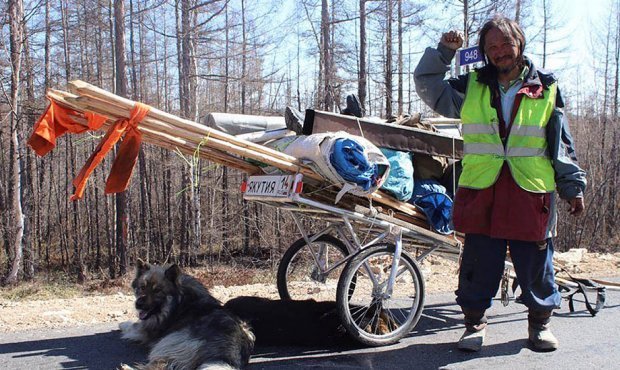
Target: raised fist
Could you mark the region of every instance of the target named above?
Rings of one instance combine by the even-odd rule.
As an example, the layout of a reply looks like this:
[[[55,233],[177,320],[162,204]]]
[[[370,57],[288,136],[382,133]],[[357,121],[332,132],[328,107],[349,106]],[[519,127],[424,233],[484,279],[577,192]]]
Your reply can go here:
[[[456,50],[462,47],[464,42],[463,37],[461,33],[453,30],[442,34],[440,41],[441,44],[448,48],[452,50]]]

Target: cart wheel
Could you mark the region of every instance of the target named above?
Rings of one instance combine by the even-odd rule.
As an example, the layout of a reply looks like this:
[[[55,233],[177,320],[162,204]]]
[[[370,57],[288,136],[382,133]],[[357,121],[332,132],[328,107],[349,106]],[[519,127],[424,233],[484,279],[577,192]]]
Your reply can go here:
[[[378,346],[391,344],[396,342],[409,333],[417,323],[421,315],[424,301],[424,281],[417,263],[404,250],[401,255],[391,295],[386,292],[395,249],[394,244],[384,243],[378,243],[363,250],[349,261],[342,274],[338,284],[337,297],[338,312],[343,325],[346,329],[357,341],[370,346]]]
[[[328,235],[323,235],[309,245],[301,238],[294,242],[284,254],[278,266],[277,279],[277,285],[279,294],[282,299],[302,300],[311,298],[320,301],[335,300],[338,280],[345,264],[327,272],[336,262],[340,261],[349,254],[344,244],[335,237]],[[316,257],[317,264],[312,255]]]

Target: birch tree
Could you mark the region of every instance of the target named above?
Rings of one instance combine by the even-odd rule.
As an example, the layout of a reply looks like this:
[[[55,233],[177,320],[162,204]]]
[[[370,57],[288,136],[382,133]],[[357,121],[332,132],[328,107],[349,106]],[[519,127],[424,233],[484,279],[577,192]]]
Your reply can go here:
[[[360,43],[359,52],[358,83],[358,95],[363,109],[364,111],[366,106],[367,74],[367,67],[366,63],[367,59],[366,50],[367,46],[366,29],[366,0],[359,0],[359,13],[360,17],[359,24],[359,45]]]
[[[11,226],[9,235],[13,253],[10,271],[5,280],[6,285],[18,282],[20,269],[22,264],[23,250],[22,240],[24,229],[24,218],[20,196],[22,187],[20,176],[21,171],[19,154],[20,143],[18,139],[18,125],[20,117],[19,107],[20,91],[20,77],[22,65],[23,40],[24,36],[24,10],[22,0],[9,0],[8,5],[8,19],[10,31],[10,53],[11,69],[9,130],[10,138],[10,159],[9,198],[10,211],[13,216],[13,220],[8,222]]]
[[[124,0],[114,0],[115,62],[116,79],[115,90],[116,95],[128,98],[128,86],[126,72],[125,37],[125,24],[124,20],[125,12],[125,7]],[[119,267],[119,274],[124,276],[127,272],[129,263],[128,258],[128,239],[129,215],[127,195],[125,191],[115,195],[116,218],[115,222],[116,230],[115,244]],[[114,276],[115,267],[110,263],[110,275]]]

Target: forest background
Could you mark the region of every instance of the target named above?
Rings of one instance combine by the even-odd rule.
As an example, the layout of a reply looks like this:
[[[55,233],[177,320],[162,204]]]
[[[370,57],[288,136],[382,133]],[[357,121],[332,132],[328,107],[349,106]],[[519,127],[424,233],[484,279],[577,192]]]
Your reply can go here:
[[[451,0],[442,2],[393,0],[203,0],[10,0],[0,5],[2,27],[0,37],[0,272],[4,285],[60,273],[80,283],[95,277],[115,278],[124,275],[136,257],[156,262],[175,262],[188,266],[228,263],[272,269],[285,248],[299,236],[293,221],[278,210],[243,200],[238,189],[244,175],[238,171],[144,144],[130,187],[123,194],[104,196],[102,187],[110,167],[110,159],[97,168],[82,201],[70,202],[71,181],[102,137],[93,133],[61,138],[55,150],[44,158],[38,157],[25,145],[34,124],[47,105],[45,93],[48,88],[64,88],[68,81],[79,79],[174,114],[200,122],[210,111],[260,115],[282,115],[285,106],[339,111],[347,94],[358,93],[368,115],[384,117],[418,112],[427,117],[434,115],[416,96],[411,74],[426,46],[436,46],[441,33],[454,28],[466,34],[466,45],[475,45],[481,24],[495,13],[502,13],[519,21],[528,39],[527,52],[538,66],[554,69],[559,78],[581,166],[589,173],[585,214],[580,218],[568,217],[565,205],[560,208],[558,250],[581,247],[598,253],[619,251],[620,169],[618,104],[620,47],[620,0],[571,1],[547,0]]]

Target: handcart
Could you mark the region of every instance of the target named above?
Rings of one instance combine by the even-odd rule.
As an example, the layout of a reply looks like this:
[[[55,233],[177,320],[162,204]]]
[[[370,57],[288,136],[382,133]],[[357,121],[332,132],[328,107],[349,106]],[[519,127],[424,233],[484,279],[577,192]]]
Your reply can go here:
[[[278,273],[278,290],[283,299],[298,299],[311,297],[321,300],[335,298],[343,326],[355,338],[364,344],[376,346],[393,343],[409,333],[419,320],[424,302],[424,279],[417,263],[433,252],[443,252],[459,256],[460,241],[379,212],[371,205],[364,207],[355,201],[352,209],[317,196],[326,193],[309,191],[305,184],[314,186],[324,178],[294,157],[246,140],[126,99],[81,81],[69,82],[70,91],[50,90],[47,95],[51,103],[37,123],[29,142],[39,155],[44,155],[54,148],[56,137],[67,133],[79,133],[90,130],[107,129],[106,135],[79,175],[80,191],[71,199],[80,199],[88,176],[118,139],[125,134],[125,150],[120,150],[115,162],[134,163],[142,141],[178,152],[200,157],[252,174],[262,171],[253,161],[273,166],[286,174],[275,176],[249,176],[243,198],[289,210],[303,237],[293,243],[282,259]],[[318,132],[327,130],[364,131],[369,139],[374,135],[380,144],[395,150],[418,151],[431,155],[457,155],[462,149],[462,142],[431,135],[422,131],[401,132],[402,128],[376,126],[361,119],[308,110],[303,131]],[[105,191],[116,192],[124,190],[128,185],[133,167],[113,166],[112,171],[118,181],[116,188]],[[326,222],[327,226],[321,230],[309,232],[305,228],[301,215],[307,215]],[[407,208],[404,204],[373,193],[378,202],[395,209]],[[405,249],[412,245],[419,253],[414,257]]]
[[[424,279],[418,263],[432,253],[443,252],[457,257],[462,243],[454,237],[446,236],[375,211],[370,207],[356,206],[350,209],[313,199],[312,191],[304,191],[303,174],[294,175],[250,176],[242,187],[244,199],[258,202],[289,211],[302,236],[290,246],[281,259],[277,274],[278,293],[282,299],[299,299],[336,300],[341,323],[353,338],[366,345],[377,346],[393,344],[412,331],[420,318],[424,304]],[[323,221],[328,225],[317,231],[308,231],[300,217],[304,215]],[[418,251],[415,257],[410,253],[414,248]]]

